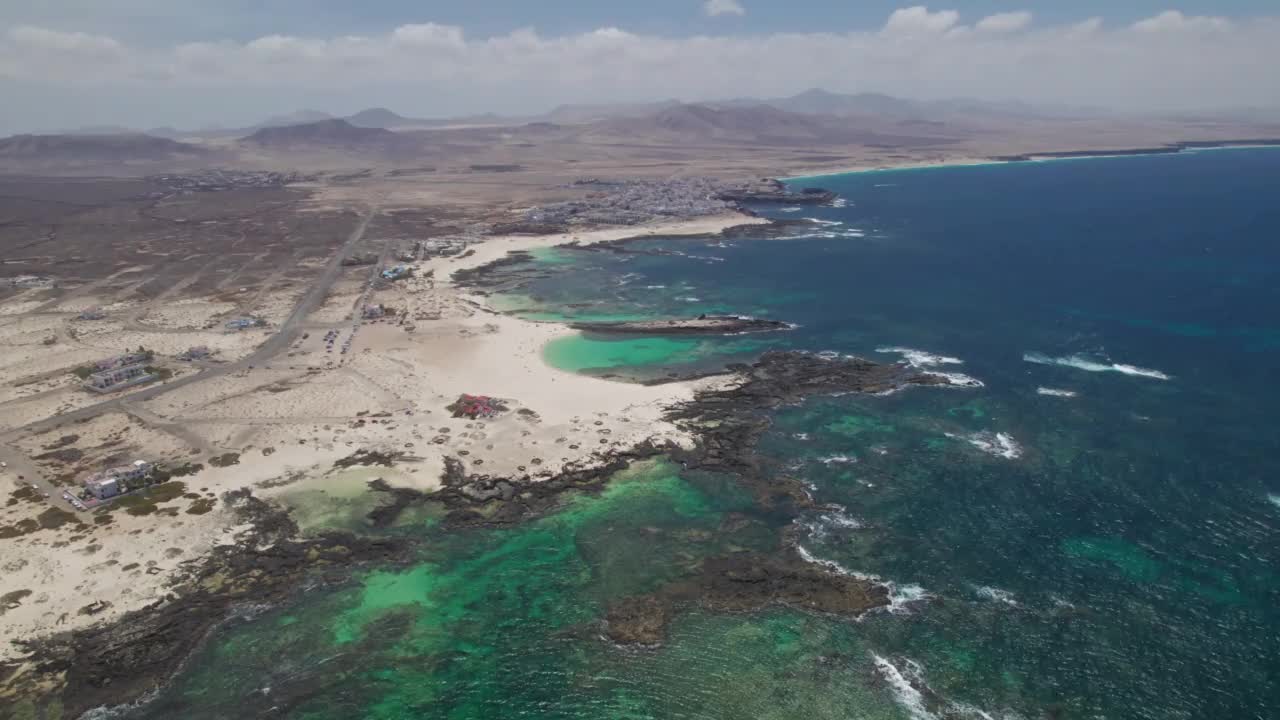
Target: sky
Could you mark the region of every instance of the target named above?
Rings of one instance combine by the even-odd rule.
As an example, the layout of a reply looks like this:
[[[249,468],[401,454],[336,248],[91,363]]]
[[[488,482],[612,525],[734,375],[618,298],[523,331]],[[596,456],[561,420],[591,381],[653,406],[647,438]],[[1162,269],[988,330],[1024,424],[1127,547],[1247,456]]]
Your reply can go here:
[[[339,114],[382,105],[408,115],[436,117],[484,112],[531,115],[563,103],[709,99],[793,94],[815,86],[840,92],[880,92],[920,99],[962,97],[1107,107],[1124,112],[1192,112],[1280,106],[1280,87],[1271,70],[1280,66],[1280,4],[1273,0],[961,0],[926,6],[902,0],[537,0],[361,0],[6,0],[0,3],[0,134],[100,125],[201,127],[250,124],[272,115],[309,107]]]

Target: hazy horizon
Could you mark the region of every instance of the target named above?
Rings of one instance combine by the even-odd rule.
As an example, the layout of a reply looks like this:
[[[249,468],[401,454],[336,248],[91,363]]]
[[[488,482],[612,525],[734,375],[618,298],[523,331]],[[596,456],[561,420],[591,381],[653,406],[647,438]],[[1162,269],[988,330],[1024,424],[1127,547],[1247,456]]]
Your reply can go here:
[[[344,116],[369,107],[386,107],[406,116],[436,118],[477,114],[538,115],[562,104],[721,100],[735,97],[780,98],[816,87],[839,93],[882,93],[921,101],[959,98],[1104,108],[1126,114],[1209,113],[1280,107],[1280,88],[1268,76],[1280,60],[1280,15],[1263,15],[1263,2],[1183,3],[1185,10],[1160,10],[1141,0],[1141,16],[1085,1],[1072,9],[1002,11],[999,3],[970,0],[935,9],[871,2],[843,27],[799,17],[784,21],[758,0],[656,2],[649,17],[637,17],[633,8],[550,7],[514,18],[542,23],[510,29],[434,4],[377,3],[371,20],[350,27],[338,16],[325,23],[284,12],[267,23],[234,1],[219,15],[188,2],[167,3],[157,32],[125,27],[113,16],[77,0],[57,0],[36,8],[0,9],[0,86],[9,100],[0,133],[47,132],[94,126],[157,128],[243,127],[306,107]],[[161,2],[130,0],[126,5],[140,17],[160,17]],[[437,15],[460,23],[432,22]]]

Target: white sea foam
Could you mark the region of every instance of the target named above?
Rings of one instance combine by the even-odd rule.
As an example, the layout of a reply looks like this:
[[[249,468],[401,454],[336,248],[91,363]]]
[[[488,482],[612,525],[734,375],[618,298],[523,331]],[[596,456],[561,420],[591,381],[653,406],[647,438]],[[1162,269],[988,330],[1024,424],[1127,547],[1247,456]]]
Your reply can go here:
[[[962,440],[989,454],[1007,459],[1016,459],[1022,456],[1024,450],[1009,434],[984,431],[963,436],[950,433],[945,434],[949,438]]]
[[[960,373],[952,373],[933,371],[927,371],[923,374],[944,378],[948,381],[947,387],[972,388],[980,388],[985,387],[984,383],[970,376]]]
[[[818,461],[825,465],[852,464],[857,462],[857,457],[839,454],[821,458]]]
[[[837,562],[816,557],[802,545],[795,544],[797,552],[805,562],[823,567],[834,572],[861,580],[878,583],[884,586],[889,592],[889,604],[884,609],[891,614],[909,614],[913,604],[930,599],[931,595],[921,586],[916,584],[901,584],[884,579],[876,575],[850,570]]]
[[[803,433],[795,433],[793,436],[794,439],[802,441],[806,441],[810,439],[810,434],[801,432]]]
[[[702,300],[695,296],[682,296],[674,298],[674,299],[685,302],[699,302]]]
[[[1127,364],[1103,362],[1078,355],[1062,357],[1053,357],[1037,352],[1029,352],[1024,355],[1024,361],[1036,364],[1070,367],[1091,372],[1115,372],[1133,376],[1170,381],[1172,376],[1158,370],[1150,369]]]
[[[801,558],[807,563],[819,566],[840,574],[860,579],[871,580],[878,580],[878,578],[848,570],[835,561],[822,559],[815,556],[801,545],[797,544],[796,549]]]
[[[831,207],[840,208],[847,207],[848,203],[847,198],[839,197],[831,203]]]
[[[648,285],[644,288],[651,290],[664,289],[668,286],[664,285]]]
[[[881,655],[871,653],[877,672],[889,687],[895,700],[907,713],[912,720],[964,719],[979,720],[1018,720],[1020,716],[1010,712],[1003,712],[997,716],[969,704],[954,701],[941,696],[930,688],[925,677],[925,670],[922,664],[909,658],[902,658],[900,667]],[[931,705],[937,710],[930,710]]]
[[[865,232],[859,229],[853,228],[842,228],[837,230],[817,230],[810,232],[804,232],[792,235],[779,236],[774,239],[781,240],[825,239],[860,238],[867,236]]]
[[[841,506],[836,505],[828,512],[820,514],[806,521],[795,521],[796,525],[805,529],[810,539],[817,541],[826,540],[831,530],[858,530],[864,527],[863,523],[858,519],[848,514],[846,509]],[[808,551],[803,551],[802,556],[807,561],[817,561]],[[838,565],[834,564],[826,566],[830,569],[836,570]],[[849,574],[842,568],[838,569],[843,574]]]
[[[791,206],[787,207],[781,208],[777,211],[785,213],[794,213],[802,211],[804,208],[797,206]]]
[[[1076,391],[1057,389],[1044,387],[1040,387],[1036,389],[1039,395],[1066,398],[1073,398],[1079,396]]]
[[[979,586],[975,588],[976,595],[982,599],[995,602],[1000,602],[1015,607],[1019,605],[1013,593],[1003,589],[992,586]]]
[[[1268,494],[1268,499],[1270,503],[1280,508],[1280,494],[1276,494]]]
[[[824,226],[839,226],[844,225],[844,221],[826,220],[818,218],[811,218],[804,218],[808,222]]]
[[[897,702],[905,709],[912,720],[937,720],[938,716],[928,710],[924,695],[915,685],[923,683],[923,668],[915,661],[908,659],[904,661],[906,673],[881,655],[872,654],[877,671],[889,686]]]
[[[896,346],[876,348],[876,352],[886,354],[899,354],[907,364],[916,367],[933,367],[948,364],[963,364],[963,360],[953,357],[941,355],[917,349]]]

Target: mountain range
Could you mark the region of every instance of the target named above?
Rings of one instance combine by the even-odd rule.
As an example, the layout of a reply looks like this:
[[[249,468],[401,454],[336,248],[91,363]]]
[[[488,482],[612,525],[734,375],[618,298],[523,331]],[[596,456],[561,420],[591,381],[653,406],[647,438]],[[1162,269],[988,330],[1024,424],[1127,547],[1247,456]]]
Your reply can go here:
[[[696,105],[713,108],[734,108],[764,106],[799,114],[848,116],[857,115],[921,122],[941,122],[979,118],[1059,118],[1104,116],[1107,112],[1098,108],[1058,106],[1037,106],[1015,102],[995,102],[972,99],[918,101],[877,93],[842,94],[819,89],[811,89],[792,96],[766,99],[746,98],[700,102]],[[608,119],[644,117],[687,104],[671,99],[649,103],[581,104],[562,105],[544,114],[532,116],[501,116],[492,113],[459,117],[423,118],[406,116],[384,107],[368,108],[347,116],[336,116],[319,110],[305,109],[271,117],[248,127],[236,128],[208,128],[189,131],[161,128],[147,130],[146,134],[172,138],[188,136],[217,137],[240,137],[267,128],[308,124],[331,119],[341,119],[356,127],[391,129],[426,128],[456,125],[508,125],[538,122],[562,124],[586,124]],[[64,134],[126,134],[140,131],[116,126],[92,126],[70,130]]]

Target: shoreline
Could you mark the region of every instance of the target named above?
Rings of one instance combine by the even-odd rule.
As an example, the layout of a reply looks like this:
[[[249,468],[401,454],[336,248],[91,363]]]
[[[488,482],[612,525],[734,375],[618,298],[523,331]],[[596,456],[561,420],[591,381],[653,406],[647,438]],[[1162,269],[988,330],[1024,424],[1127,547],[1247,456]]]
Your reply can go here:
[[[502,236],[482,239],[467,256],[433,258],[416,264],[420,275],[435,271],[431,286],[425,278],[376,292],[398,307],[434,303],[440,314],[409,333],[391,323],[365,324],[343,363],[312,377],[304,368],[322,365],[327,358],[319,332],[296,349],[295,371],[280,362],[233,381],[249,387],[226,398],[231,379],[192,383],[132,410],[144,417],[182,424],[211,445],[244,457],[231,467],[207,467],[181,480],[179,495],[156,501],[158,515],[134,515],[124,506],[110,508],[111,523],[94,524],[103,514],[71,518],[63,530],[38,530],[0,543],[0,565],[7,566],[7,591],[31,591],[20,604],[0,609],[0,636],[28,640],[101,626],[162,598],[186,575],[185,564],[233,543],[245,529],[216,498],[241,487],[254,487],[256,495],[307,515],[304,503],[327,490],[336,503],[344,492],[367,493],[365,472],[335,470],[335,462],[358,448],[404,451],[413,446],[414,459],[376,472],[391,487],[427,492],[441,488],[447,457],[465,459],[469,470],[510,477],[531,476],[535,482],[571,470],[598,466],[609,452],[646,441],[681,443],[687,435],[660,419],[666,405],[690,399],[696,389],[717,381],[711,379],[653,387],[582,375],[553,368],[542,356],[547,342],[577,333],[565,323],[536,322],[497,313],[487,299],[453,283],[453,273],[505,258],[509,253],[576,242],[590,244],[657,235],[700,235],[762,220],[734,212],[690,221],[578,231],[554,236]],[[510,412],[478,423],[449,417],[444,407],[465,392],[512,399]],[[140,432],[138,419],[125,413],[108,413],[74,429],[82,443],[103,443],[125,431]],[[40,453],[44,439],[68,432],[59,428],[21,440],[23,452]],[[7,642],[0,644],[0,662],[21,662],[22,650]],[[52,545],[70,533],[86,537],[84,550]],[[8,525],[27,505],[12,505],[1,525]],[[340,394],[340,384],[358,383],[358,392]],[[149,542],[139,546],[129,533],[147,533]],[[166,438],[162,447],[177,453],[177,440]],[[385,421],[372,413],[391,410]],[[208,511],[192,504],[197,495]]]
[[[785,183],[838,176],[964,167],[978,167],[1066,161],[1140,157],[1155,155],[1182,155],[1216,151],[1280,149],[1280,141],[1201,142],[1187,141],[1162,146],[1145,148],[1102,149],[1071,151],[1051,151],[1031,152],[1007,156],[971,157],[960,157],[937,161],[914,162],[910,161],[887,165],[863,165],[826,169],[819,168],[800,170],[777,178]]]

